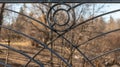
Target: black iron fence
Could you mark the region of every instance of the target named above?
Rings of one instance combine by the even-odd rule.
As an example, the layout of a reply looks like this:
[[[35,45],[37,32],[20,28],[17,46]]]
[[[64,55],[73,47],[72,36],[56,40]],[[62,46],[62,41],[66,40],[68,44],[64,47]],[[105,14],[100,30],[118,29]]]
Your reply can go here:
[[[88,45],[89,42],[97,39],[98,38],[102,37],[110,33],[115,32],[120,30],[120,29],[116,29],[111,31],[101,33],[88,39],[87,40],[80,43],[74,43],[71,37],[70,39],[68,38],[72,36],[72,34],[74,34],[79,35],[75,32],[75,28],[77,28],[81,26],[86,23],[90,23],[89,21],[93,20],[99,17],[109,14],[120,11],[120,9],[115,10],[102,14],[93,17],[83,21],[79,23],[76,23],[76,21],[75,8],[76,8],[86,3],[98,3],[100,2],[105,3],[109,2],[107,3],[119,2],[119,0],[112,1],[110,0],[102,0],[98,1],[94,0],[90,1],[84,0],[85,1],[75,0],[74,1],[72,0],[60,1],[59,3],[59,0],[45,1],[41,0],[40,1],[24,0],[17,1],[13,0],[14,1],[5,0],[4,1],[0,1],[1,2],[12,2],[16,3],[23,2],[28,2],[32,3],[33,2],[37,3],[38,2],[49,8],[48,12],[46,15],[46,17],[47,23],[45,23],[33,18],[32,17],[22,13],[20,13],[11,9],[3,8],[1,9],[3,10],[10,11],[18,14],[28,18],[34,21],[35,21],[40,24],[46,28],[47,28],[48,32],[50,37],[49,42],[45,43],[45,42],[40,40],[36,38],[26,34],[18,30],[12,29],[14,28],[3,26],[5,25],[0,25],[1,28],[7,30],[8,30],[20,35],[32,40],[37,43],[39,44],[37,45],[43,47],[41,48],[40,48],[35,52],[33,56],[32,56],[29,54],[16,48],[16,49],[8,45],[0,43],[0,46],[7,48],[8,48],[9,51],[13,51],[18,53],[27,58],[27,60],[25,64],[22,66],[27,67],[32,62],[39,65],[37,66],[40,67],[48,66],[55,67],[66,67],[64,66],[71,67],[81,67],[79,66],[85,67],[89,66],[96,67],[100,67],[96,64],[98,58],[102,58],[107,55],[112,55],[109,53],[113,53],[118,52],[119,54],[120,49],[119,47],[97,55],[91,58],[89,56],[84,50],[86,50],[81,46]],[[49,51],[46,53],[51,54],[48,56],[50,57],[44,56],[40,59],[36,59],[36,57],[40,56],[43,54],[44,50],[45,50]],[[6,63],[1,61],[0,64],[1,65],[8,67],[12,67],[12,64]],[[54,2],[55,3],[51,6],[50,6],[43,4],[46,2],[50,2],[50,3]],[[71,6],[70,4],[67,4],[69,2],[74,2],[77,4]],[[43,57],[51,59],[48,61],[42,60]],[[71,32],[72,30],[73,32],[71,35],[71,36],[66,37],[69,32]],[[56,42],[59,38],[61,42],[60,44],[56,43]],[[61,19],[60,20],[61,14],[63,18]],[[60,6],[64,6],[65,7],[60,7]],[[90,51],[93,53],[95,52]],[[40,3],[43,2],[45,2],[44,3]],[[59,14],[60,16],[60,17],[58,16]],[[31,48],[30,52],[32,50]],[[52,35],[55,34],[54,36]],[[65,3],[66,1],[67,3]],[[14,62],[16,62],[15,60]],[[63,42],[64,41],[66,42]],[[67,46],[64,46],[65,45]]]

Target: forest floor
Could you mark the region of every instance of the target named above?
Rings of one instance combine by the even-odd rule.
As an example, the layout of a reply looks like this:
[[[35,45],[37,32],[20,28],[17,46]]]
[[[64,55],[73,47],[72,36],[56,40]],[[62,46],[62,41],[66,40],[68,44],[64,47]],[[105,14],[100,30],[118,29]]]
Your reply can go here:
[[[24,67],[30,59],[16,52],[1,46],[0,47],[0,62],[3,62],[1,63],[12,65],[12,67]],[[51,54],[51,52],[46,49],[45,48],[42,52],[35,57],[35,60],[40,61],[43,63],[44,63],[45,67],[66,67],[66,65],[59,59],[55,56],[56,55]],[[17,49],[17,50],[27,54],[28,55],[32,57],[40,50],[43,48],[38,48],[31,46],[30,42],[11,42],[9,46],[13,47],[13,48]],[[72,61],[71,62],[73,63],[73,67],[90,67],[92,66],[87,66],[87,62],[86,64],[82,59],[83,59],[79,53],[75,51],[72,57],[73,57]],[[56,45],[58,46],[54,46],[55,50],[54,48],[53,50],[62,56],[64,56],[65,59],[69,59],[66,57],[70,56],[71,52],[70,54],[71,51],[65,47],[63,47]],[[97,66],[95,67],[113,67],[111,66],[118,67],[116,66],[120,67],[118,64],[117,66],[115,65],[107,66],[103,65],[101,66],[100,64],[104,62],[104,63],[108,64],[108,63],[102,60],[100,59],[102,58],[98,59],[99,61],[96,60],[94,64]],[[39,67],[39,65],[33,61],[31,61],[29,65],[26,67]],[[8,43],[4,42],[0,42],[0,44],[4,44],[8,45]],[[0,63],[0,67],[5,67],[4,66],[4,65],[2,66]],[[115,63],[115,61],[114,59],[112,63]],[[102,62],[99,64],[100,60]],[[50,62],[53,61],[53,63]]]

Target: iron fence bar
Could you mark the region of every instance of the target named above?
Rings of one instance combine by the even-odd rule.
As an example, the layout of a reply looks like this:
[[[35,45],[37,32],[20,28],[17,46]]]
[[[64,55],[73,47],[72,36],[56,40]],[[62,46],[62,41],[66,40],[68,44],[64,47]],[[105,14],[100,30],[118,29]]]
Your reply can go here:
[[[83,24],[88,22],[89,21],[102,16],[112,13],[120,11],[120,9],[116,9],[118,10],[115,10],[102,14],[99,15],[94,17],[82,22],[77,25],[76,25],[70,29],[59,35],[62,36],[69,31]]]
[[[7,67],[13,67],[11,65],[7,64],[3,63],[5,62],[0,61],[0,65],[3,65]]]
[[[120,51],[120,48],[116,48],[116,49],[111,50],[104,53],[95,57],[89,60],[91,61],[96,60],[96,59],[109,54],[117,51]]]
[[[118,10],[115,10],[102,14],[99,15],[89,19],[82,22],[74,26],[70,29],[59,35],[62,36],[64,35],[73,29],[78,27],[79,26],[83,24],[88,23],[88,21],[90,21],[99,17],[109,14],[120,11],[120,9],[116,9]],[[86,43],[87,43],[87,41],[81,44],[79,45],[82,45]],[[98,34],[97,38],[99,36]],[[108,31],[111,32],[113,31]],[[90,39],[91,40],[94,38]],[[89,41],[89,40],[88,39],[88,41]]]
[[[77,25],[73,27],[72,28],[72,29],[68,29],[70,30],[66,31],[60,35],[62,36],[67,32],[68,32],[73,29],[81,25],[88,22],[89,21],[102,16],[112,13],[120,11],[120,9],[116,10],[114,10],[100,15],[94,17],[82,22]],[[101,36],[99,35],[95,37],[90,39],[86,42],[83,43],[78,46],[76,46],[78,51],[80,52],[80,50],[78,48],[79,46],[84,44],[88,42],[89,41],[93,40],[93,39]],[[105,34],[110,33],[115,31],[110,31]],[[120,29],[116,29],[118,30],[114,30],[116,31],[120,30]],[[83,52],[82,54],[84,55]]]
[[[22,13],[20,13],[16,11],[10,9],[4,8],[2,8],[0,7],[2,9],[16,13],[26,17],[35,21],[39,23],[48,28],[52,30],[51,28],[40,21],[29,16]],[[54,30],[53,29],[53,31],[54,31]]]
[[[81,23],[73,27],[74,28],[78,26],[87,22],[94,19],[104,15],[116,12],[120,11],[120,9],[112,11],[111,11],[97,16],[89,19],[85,21],[84,21]],[[84,57],[85,59],[86,57],[87,61],[89,61],[89,63],[93,66],[94,66],[91,62],[91,60],[90,62],[89,59],[84,55],[85,54],[81,52],[80,49],[76,48]],[[75,46],[71,43],[69,42],[71,41],[69,41],[65,38],[62,36],[60,37],[62,37],[68,42],[71,44],[72,44],[73,48]],[[59,36],[60,34],[56,32]],[[70,31],[72,29],[67,30]],[[63,32],[63,34],[64,34],[64,33]]]
[[[119,29],[112,30],[101,34],[95,36],[89,39],[81,44],[80,44],[76,47],[80,47],[80,46],[85,44],[86,43],[91,41],[95,39],[106,35],[110,33],[120,31],[120,27]]]
[[[70,8],[66,11],[70,11],[72,9],[82,5],[82,4],[86,4],[84,3],[80,3],[76,5],[71,8]]]
[[[67,39],[63,36],[61,36],[62,38],[66,40],[70,45],[71,43],[71,46],[77,50],[84,58],[86,60],[94,67],[95,67],[95,66],[84,53],[77,47],[76,46],[76,45],[72,43]],[[56,34],[61,35],[59,33]]]
[[[14,30],[10,28],[4,26],[0,26],[1,27],[5,29],[7,29],[16,33],[24,36],[28,38],[33,40],[34,41],[38,43],[47,49],[55,55],[64,62],[67,66],[72,67],[69,63],[68,65],[68,62],[66,60],[53,50],[51,49],[45,44],[34,38],[19,31]],[[7,47],[11,49],[16,51],[16,50],[11,48],[12,47],[6,46],[4,47]],[[19,52],[25,55],[27,54],[24,54],[23,52],[17,51]],[[29,57],[30,59],[32,58],[30,57]],[[42,65],[40,64],[39,62],[40,66]],[[1,45],[3,46],[5,45]],[[43,67],[43,65],[41,66]],[[27,55],[27,56],[28,56],[29,55]],[[34,61],[35,61],[35,60],[34,59]]]
[[[71,29],[73,29],[85,23],[87,23],[87,22],[97,18],[108,14],[114,13],[120,11],[120,9],[116,9],[118,10],[115,10],[105,13],[99,15],[89,19],[82,22],[72,27]]]
[[[78,50],[76,51],[80,51],[79,52],[90,64],[94,67],[96,67],[94,65],[87,57],[80,49],[76,48],[76,46],[73,46],[75,45],[68,40],[62,35],[61,37],[66,40],[69,44],[70,46],[70,43],[72,47],[76,49]],[[53,5],[48,12],[47,17],[48,18],[49,18],[50,11],[56,6],[59,5],[66,5],[70,8],[72,9],[74,14],[73,14],[75,19],[75,17],[75,13],[73,8],[66,4],[62,3],[58,3],[58,4]],[[50,24],[50,27],[52,27],[49,20],[50,19],[47,19],[49,24]],[[71,27],[65,30],[64,31],[64,32],[68,30],[70,30],[70,29],[73,25]],[[61,34],[57,32],[56,32],[55,33],[59,35]],[[74,21],[72,22],[75,22],[75,20],[74,18]],[[82,4],[81,2],[80,6]],[[54,28],[50,28],[52,29]],[[56,31],[58,31],[57,29]]]
[[[81,23],[72,27],[72,28],[67,30],[68,31],[64,31],[66,32],[61,35],[61,34],[58,33],[58,36],[62,35],[61,36],[64,37],[63,35],[67,32],[73,29],[74,28],[76,28],[76,27],[81,25],[89,21],[101,16],[108,14],[120,11],[120,9],[116,10],[115,10],[112,12],[113,11],[106,13],[102,14],[98,16],[91,18],[85,21],[81,24]],[[49,26],[42,24],[43,25],[49,28]],[[50,28],[52,31],[57,32],[55,31]],[[35,19],[35,21],[36,21],[36,20]],[[38,21],[38,20],[37,19],[37,21]]]
[[[120,9],[116,9],[118,10],[114,10],[106,13],[101,14],[91,18],[84,21],[74,26],[70,29],[61,34],[61,36],[65,34],[75,28],[85,23],[87,23],[87,22],[97,18],[108,14],[114,13],[120,11]],[[77,7],[79,4],[76,6]],[[70,10],[70,9],[69,8],[69,10]]]
[[[16,11],[4,8],[6,10],[14,12],[27,17],[35,21],[36,21],[45,26],[55,32],[57,31],[55,31],[50,28],[49,28],[50,27],[41,22],[35,19],[24,14],[22,14]],[[65,61],[64,61],[64,62],[68,63]],[[51,41],[51,43],[52,43],[52,42]],[[63,58],[63,60],[64,60],[64,59]]]
[[[33,59],[42,51],[46,48],[45,47],[43,48],[37,52],[34,56],[32,56]],[[30,59],[25,65],[24,67],[27,67],[32,60]]]
[[[73,29],[78,27],[79,26],[89,22],[90,21],[99,17],[109,14],[120,11],[120,9],[116,9],[118,10],[115,10],[105,13],[99,15],[86,20],[76,25],[75,25],[70,29],[61,34],[61,36],[65,34]]]
[[[89,19],[86,21],[84,21],[85,23],[98,17],[111,13],[120,11],[120,10],[116,10],[114,11],[108,12],[97,16]],[[91,62],[91,60],[90,62],[89,60],[84,54],[84,53],[81,52],[80,49],[76,48],[84,57],[85,59],[86,57],[87,61],[89,61],[90,64],[93,66],[94,66]],[[81,23],[75,26],[75,27],[80,25],[84,23]],[[75,46],[71,43],[70,42],[68,43],[72,44],[73,48]],[[68,40],[62,36],[67,42]],[[60,34],[58,33],[57,33],[58,35]],[[74,27],[73,26],[73,28],[74,28]],[[70,31],[70,30],[69,29],[69,31]]]
[[[44,47],[36,53],[32,58],[34,59],[37,55],[45,49],[45,47]],[[57,37],[53,40],[46,45],[48,46],[53,42],[61,36],[59,36]],[[25,67],[31,62],[31,58],[25,66]]]
[[[68,43],[72,45],[72,47],[76,49],[85,59],[86,60],[94,67],[96,67],[94,65],[84,53],[77,47],[67,39],[65,38],[66,37],[60,36],[68,42]],[[59,36],[59,33],[58,34]],[[74,52],[74,51],[73,50],[73,52]]]
[[[81,44],[75,47],[79,48],[81,45],[85,45],[84,44],[89,42],[95,39],[106,35],[110,33],[120,31],[120,27],[119,29],[112,30],[98,35],[89,39]],[[104,53],[95,57],[89,60],[91,61],[96,59],[105,55],[113,52],[120,51],[120,48],[116,49],[115,49]],[[86,59],[86,61],[87,61],[87,60]]]
[[[89,21],[102,16],[112,13],[120,11],[120,9],[116,9],[118,10],[115,10],[102,14],[89,19],[80,23],[76,25],[70,29],[59,35],[59,37],[63,35],[69,31],[83,24],[88,22]],[[51,28],[43,23],[35,19],[24,14],[19,13],[19,12],[8,9],[4,8],[6,10],[14,12],[20,14],[29,18],[33,20],[38,22],[39,23],[52,30]],[[55,33],[56,31],[53,30]]]
[[[71,29],[69,31],[78,26],[87,22],[94,19],[104,15],[109,14],[111,13],[120,11],[120,9],[112,11],[111,11],[97,16],[89,19],[85,21],[84,21],[81,23],[75,26]],[[100,35],[97,36],[90,39],[86,42],[82,43],[83,44],[87,43],[89,40],[93,40],[95,38],[100,37]],[[118,29],[116,30],[107,32],[106,34],[116,31],[120,30],[120,29]],[[77,48],[81,45],[75,47],[81,54],[81,51]],[[67,30],[64,34],[63,32],[63,36],[66,32],[68,32]],[[89,62],[92,62],[88,59],[87,62],[89,60]],[[84,55],[83,52],[82,54]],[[71,43],[70,42],[70,44],[71,44]],[[87,57],[86,56],[86,58],[87,58]]]
[[[79,48],[80,46],[86,44],[84,43],[88,43],[88,42],[100,37],[101,37],[110,33],[120,31],[120,27],[119,29],[112,30],[98,35],[89,39],[83,43],[77,46],[74,47],[80,52]],[[91,60],[89,58],[89,61],[87,60],[85,61],[88,61],[88,62],[95,59],[99,58],[100,57],[113,52],[118,51],[120,50],[120,48],[116,49],[115,49],[107,52],[101,55],[97,56],[96,57],[91,59]],[[73,53],[75,51],[74,49]]]
[[[75,47],[73,43],[72,43],[62,35],[61,37],[66,40],[69,44],[70,46],[70,43],[72,47],[76,49],[77,49],[77,50],[88,62],[94,67],[96,67],[94,65],[87,57],[80,49],[76,48],[76,45]],[[60,35],[57,31],[56,33],[59,35]],[[69,28],[68,30],[70,30]],[[66,29],[66,31],[67,31],[67,30]]]
[[[18,53],[19,53],[24,56],[30,59],[39,65],[39,66],[44,67],[44,65],[40,62],[36,61],[38,60],[33,59],[28,55],[23,52],[13,48],[4,44],[0,44],[0,46],[7,48]]]
[[[37,55],[45,49],[45,47],[44,47],[36,53],[32,58],[34,59]],[[47,46],[48,46],[53,42],[57,40],[57,39],[61,37],[62,36],[57,36],[57,37],[47,44]],[[24,66],[26,66],[31,62],[31,58],[26,65]]]
[[[62,3],[60,2],[67,3],[120,3],[120,0],[0,0],[0,3]]]
[[[31,19],[39,23],[53,31],[55,32],[57,31],[52,30],[50,27],[39,21],[31,17],[24,14],[20,13],[16,11],[5,8],[2,8],[2,9],[10,11],[21,15],[26,16],[26,17]],[[74,29],[75,27],[79,27],[78,26],[83,24],[89,21],[99,17],[102,16],[112,13],[120,11],[120,9],[112,11],[99,15],[94,17],[82,22],[75,26],[71,28],[72,29]],[[68,30],[64,33],[62,34],[64,34],[68,31],[70,31],[70,29],[69,30]],[[71,9],[70,7],[69,11]],[[78,5],[77,4],[77,6],[78,6]],[[0,6],[0,8],[1,8],[1,7]]]
[[[2,9],[4,9],[18,14],[22,15],[31,19],[38,22],[39,23],[46,27],[55,32],[54,30],[53,30],[48,26],[38,20],[35,19],[24,14],[20,13],[16,11],[5,8]],[[66,60],[62,58],[64,57],[62,57],[55,52],[49,48],[48,49],[47,45],[45,45],[39,41],[34,38],[31,39],[34,40],[38,43],[39,43],[46,48],[51,51],[64,62],[70,67],[72,66],[68,64],[67,61],[64,61]],[[19,34],[21,33],[22,34],[29,37],[29,36],[22,33],[18,31],[13,30],[9,28],[6,28],[13,31]],[[30,36],[30,38],[31,38],[31,37]]]

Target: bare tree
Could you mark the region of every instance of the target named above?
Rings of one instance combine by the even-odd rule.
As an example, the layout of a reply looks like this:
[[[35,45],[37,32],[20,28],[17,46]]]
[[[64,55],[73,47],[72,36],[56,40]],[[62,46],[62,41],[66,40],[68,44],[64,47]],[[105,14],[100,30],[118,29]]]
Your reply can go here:
[[[1,5],[0,17],[0,25],[4,24],[3,23],[3,16],[5,5],[5,3],[4,3],[2,4]],[[1,27],[0,30],[1,32]]]

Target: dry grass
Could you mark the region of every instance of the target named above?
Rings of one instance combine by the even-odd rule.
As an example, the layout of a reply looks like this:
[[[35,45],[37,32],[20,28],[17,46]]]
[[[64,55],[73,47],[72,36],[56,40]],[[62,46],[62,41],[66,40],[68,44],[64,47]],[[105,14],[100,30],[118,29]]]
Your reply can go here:
[[[91,44],[87,47],[83,47],[81,48],[84,53],[88,56],[92,58],[93,57],[105,52],[106,51],[117,48],[120,48],[120,40],[119,42],[120,38],[120,35],[116,35],[119,33],[114,33],[109,35],[108,35],[104,38],[99,39],[101,40],[96,40],[96,43],[93,44],[89,43]],[[12,42],[11,41],[10,46],[15,48],[19,50],[21,50],[28,54],[28,55],[32,56],[42,48],[36,48],[31,46],[31,42],[30,41],[26,41],[24,42]],[[98,67],[104,67],[102,66],[106,67],[105,64],[106,63],[110,64],[108,63],[110,63],[114,65],[112,61],[111,60],[111,59],[115,59],[113,60],[117,62],[118,60],[119,62],[119,60],[115,58],[119,58],[120,60],[119,56],[120,58],[120,53],[118,52],[116,53],[115,53],[99,58],[98,59],[94,61],[94,64]],[[27,62],[28,62],[29,59],[26,58],[19,54],[12,51],[9,51],[10,55],[9,56],[9,63],[11,64],[15,65],[14,66],[14,67],[18,67],[19,66],[15,66],[16,65],[19,65],[21,67]],[[36,59],[41,61],[46,64],[46,67],[50,67],[50,61],[51,55],[50,51],[49,51],[45,49],[45,50],[42,51],[36,58]],[[55,44],[53,50],[60,54],[62,56],[67,59],[68,55],[69,57],[71,52],[70,49],[67,47],[62,46],[64,45]],[[80,56],[79,52],[75,51],[73,54],[72,61],[73,59],[72,63],[73,61],[73,67],[79,67],[84,64],[81,62],[84,60],[82,59],[81,58],[81,54]],[[55,67],[62,66],[60,67],[64,67],[65,64],[59,59],[55,56],[53,55],[54,60],[53,62]],[[5,52],[0,54],[0,59],[4,59],[5,62],[6,55],[6,51],[2,51]],[[28,66],[31,67],[40,67],[38,66],[34,63],[33,62]],[[90,66],[90,65],[88,66],[88,63],[85,63],[85,67],[91,67]],[[2,44],[6,44],[7,46],[7,43],[5,42],[0,42]],[[62,63],[63,65],[63,66],[61,65]],[[94,48],[96,49],[91,49]],[[110,67],[109,65],[108,67]],[[108,58],[109,57],[111,58]]]
[[[25,41],[27,42],[10,42],[11,45],[14,46],[21,46],[26,47],[31,46],[31,42],[29,41]],[[9,44],[6,42],[0,42],[2,44],[7,44],[5,45]]]

